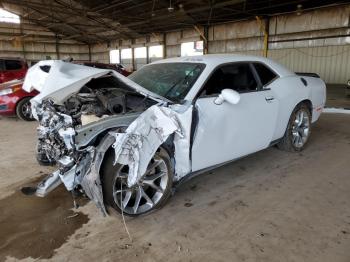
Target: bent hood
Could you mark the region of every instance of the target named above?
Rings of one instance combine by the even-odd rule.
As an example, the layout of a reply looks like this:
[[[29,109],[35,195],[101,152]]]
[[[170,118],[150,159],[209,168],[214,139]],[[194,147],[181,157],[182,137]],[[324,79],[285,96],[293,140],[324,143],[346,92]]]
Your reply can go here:
[[[115,71],[106,69],[100,69],[76,64],[60,61],[62,60],[45,60],[39,62],[30,68],[27,73],[22,88],[29,93],[35,89],[41,93],[32,99],[39,102],[50,97],[56,104],[61,104],[73,94],[78,93],[81,88],[93,78],[97,78],[109,74],[111,74],[119,80],[137,92],[148,97],[149,97],[158,102],[168,102],[170,101],[146,89]]]

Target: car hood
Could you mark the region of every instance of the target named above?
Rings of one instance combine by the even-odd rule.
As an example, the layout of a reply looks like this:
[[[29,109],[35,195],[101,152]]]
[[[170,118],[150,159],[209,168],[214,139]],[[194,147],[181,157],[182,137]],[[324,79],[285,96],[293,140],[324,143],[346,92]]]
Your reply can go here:
[[[32,99],[40,103],[44,99],[52,99],[57,104],[61,104],[73,94],[79,92],[80,89],[93,78],[97,78],[109,74],[111,74],[123,83],[137,92],[145,96],[149,97],[158,102],[170,102],[170,101],[146,89],[129,79],[117,72],[112,70],[95,68],[71,63],[60,61],[62,60],[45,60],[39,62],[30,68],[27,73],[22,88],[29,93],[35,89],[41,93]]]

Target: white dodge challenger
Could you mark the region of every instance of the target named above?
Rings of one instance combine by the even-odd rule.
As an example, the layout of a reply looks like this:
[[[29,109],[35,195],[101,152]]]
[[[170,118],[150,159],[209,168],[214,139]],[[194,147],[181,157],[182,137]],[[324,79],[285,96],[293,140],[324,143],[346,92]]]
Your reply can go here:
[[[73,195],[86,194],[105,215],[109,207],[131,216],[144,214],[161,207],[169,197],[176,185],[202,172],[274,145],[283,150],[300,151],[305,147],[311,132],[311,126],[319,117],[325,104],[326,94],[325,83],[315,74],[294,73],[274,61],[261,57],[230,55],[226,54],[166,59],[145,66],[127,78],[114,71],[87,67],[60,61],[40,61],[28,71],[23,87],[27,92],[36,89],[41,93],[31,100],[33,115],[39,121],[38,134],[37,159],[42,164],[56,164],[58,169],[47,177],[35,189],[23,190],[43,197],[62,183]]]

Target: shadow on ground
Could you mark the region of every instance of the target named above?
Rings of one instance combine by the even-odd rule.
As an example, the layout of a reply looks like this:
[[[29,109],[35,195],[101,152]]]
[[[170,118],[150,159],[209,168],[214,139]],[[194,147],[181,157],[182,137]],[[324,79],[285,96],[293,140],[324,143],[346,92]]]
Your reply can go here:
[[[1,234],[0,241],[0,261],[4,261],[7,256],[13,257],[20,259],[29,257],[36,258],[49,258],[54,254],[54,250],[58,248],[79,228],[84,224],[88,222],[88,217],[82,213],[72,211],[72,198],[69,192],[68,193],[62,185],[45,198],[41,198],[34,196],[27,196],[18,191],[11,195],[5,198],[0,200],[0,230]]]

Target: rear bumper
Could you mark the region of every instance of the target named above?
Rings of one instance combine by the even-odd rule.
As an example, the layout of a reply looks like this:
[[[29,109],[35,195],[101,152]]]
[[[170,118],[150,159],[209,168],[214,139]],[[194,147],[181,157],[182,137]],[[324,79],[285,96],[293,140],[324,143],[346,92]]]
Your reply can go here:
[[[319,118],[323,110],[325,105],[320,105],[318,106],[313,108],[312,117],[312,123],[316,122]]]

